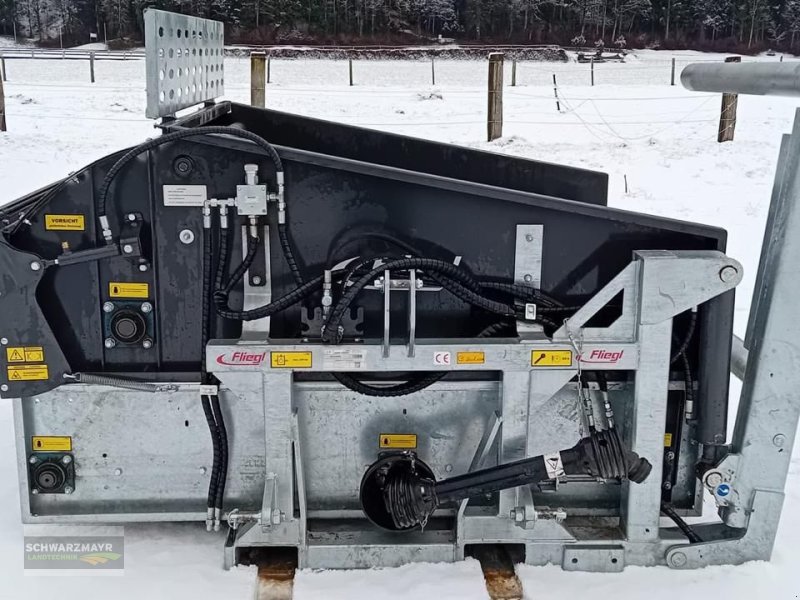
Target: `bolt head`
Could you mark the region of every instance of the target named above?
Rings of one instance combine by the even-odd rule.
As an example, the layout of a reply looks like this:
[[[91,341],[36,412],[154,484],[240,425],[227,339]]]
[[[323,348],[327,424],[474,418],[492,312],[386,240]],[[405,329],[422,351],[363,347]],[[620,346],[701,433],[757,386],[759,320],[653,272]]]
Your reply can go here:
[[[1,385],[0,386],[0,391],[7,392],[9,388],[8,385],[4,384],[3,384]]]
[[[109,349],[113,348],[117,345],[115,340],[111,338],[107,338],[104,342],[104,346]]]
[[[37,495],[39,494],[39,490],[34,488],[34,489],[31,490],[31,494],[33,495]]]
[[[669,560],[671,567],[681,568],[687,564],[687,559],[686,555],[682,552],[676,552],[672,554]]]
[[[786,436],[783,434],[776,434],[773,438],[772,440],[774,445],[779,448],[784,446],[786,442]]]
[[[64,493],[67,494],[72,494],[74,490],[71,486],[65,486],[64,489]]]
[[[260,276],[256,275],[251,278],[251,280],[252,284],[257,286],[262,284],[262,279]]]
[[[145,272],[148,270],[148,266],[145,264],[140,264],[139,267],[138,266],[140,272]]]
[[[735,280],[738,274],[738,270],[734,267],[730,265],[724,267],[720,270],[719,275],[720,279],[725,283],[729,283]]]
[[[526,274],[525,276],[524,274],[524,281],[527,283],[531,283],[533,280],[532,276],[530,274]]]
[[[706,484],[710,486],[715,488],[723,482],[723,477],[719,472],[713,471],[706,475]]]
[[[70,464],[72,461],[72,457],[68,455],[67,455],[62,458],[62,463],[66,465]]]
[[[153,343],[151,340],[147,339],[145,339],[142,343],[143,348],[146,349],[151,349],[153,345]]]
[[[121,468],[117,468],[114,470],[114,474],[117,476],[121,476],[123,471],[122,470]]]
[[[130,213],[127,215],[127,219],[132,222],[135,222],[136,220],[136,216],[134,213]]]
[[[179,238],[182,243],[186,245],[192,244],[195,240],[195,236],[193,232],[188,229],[183,229],[179,234]]]
[[[124,254],[131,254],[133,251],[133,246],[129,244],[125,244],[122,249]]]
[[[30,263],[30,267],[32,271],[38,271],[41,269],[41,265],[38,261],[34,261]]]
[[[526,233],[525,238],[527,242],[532,242],[533,240],[534,239],[532,234],[527,234]]]
[[[141,311],[142,312],[146,314],[151,312],[153,307],[152,308],[152,304],[148,302],[143,302],[140,307]]]
[[[8,339],[4,337],[0,339],[0,344],[5,345],[9,344],[8,343]]]
[[[112,313],[115,307],[113,303],[111,302],[105,302],[103,305],[103,311],[106,313]]]
[[[31,456],[29,459],[29,463],[32,464],[34,464],[38,463],[39,458],[35,456]]]

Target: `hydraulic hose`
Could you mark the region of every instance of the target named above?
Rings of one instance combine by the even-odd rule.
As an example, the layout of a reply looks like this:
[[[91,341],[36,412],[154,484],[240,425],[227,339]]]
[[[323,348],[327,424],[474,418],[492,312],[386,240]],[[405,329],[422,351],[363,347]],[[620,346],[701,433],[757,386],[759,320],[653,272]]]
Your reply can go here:
[[[203,244],[202,307],[201,340],[201,386],[210,383],[206,365],[206,350],[210,335],[211,270],[212,266],[212,233],[210,229],[203,229]],[[210,396],[203,394],[201,398],[201,404],[209,429],[212,441],[213,453],[212,471],[209,483],[207,502],[207,516],[206,521],[207,529],[211,530],[217,494],[217,488],[220,470],[220,463],[221,455],[219,430],[212,406]]]
[[[228,295],[223,290],[215,294],[214,300],[217,313],[222,317],[234,320],[249,321],[265,318],[282,311],[299,302],[321,288],[323,284],[323,276],[318,276],[273,302],[253,309],[240,311],[232,310],[228,305]]]
[[[345,291],[330,314],[323,335],[323,341],[337,343],[342,339],[339,329],[345,313],[357,295],[378,276],[387,271],[417,269],[422,269],[427,272],[436,273],[462,284],[470,281],[471,277],[455,265],[437,259],[421,258],[404,258],[390,261],[371,270],[354,283],[349,289]],[[463,290],[465,292],[461,299],[486,310],[502,316],[516,316],[514,308],[503,303],[494,301],[481,296],[468,290]]]
[[[420,391],[439,381],[446,376],[447,371],[439,371],[435,372],[424,372],[416,374],[405,382],[389,386],[371,385],[359,380],[354,374],[343,372],[331,372],[332,376],[343,385],[350,390],[363,395],[374,397],[400,397]],[[490,337],[507,325],[506,323],[497,323],[487,327],[475,337],[486,338]]]
[[[303,285],[304,281],[299,267],[295,258],[290,239],[287,225],[284,223],[279,223],[278,227],[279,241],[286,261],[296,285],[299,286]]]
[[[108,172],[101,185],[96,198],[95,210],[107,243],[111,243],[113,236],[107,218],[106,207],[111,185],[116,176],[122,169],[139,155],[167,143],[194,137],[201,137],[211,135],[228,135],[248,140],[256,144],[266,152],[273,163],[280,179],[282,178],[283,166],[281,159],[274,147],[261,137],[248,131],[231,127],[219,126],[206,126],[173,132],[148,141],[130,150],[117,161]]]
[[[214,518],[215,522],[214,529],[218,530],[223,507],[224,496],[226,485],[228,469],[228,441],[227,432],[218,394],[211,396],[211,407],[216,419],[218,432],[220,453],[214,505]]]

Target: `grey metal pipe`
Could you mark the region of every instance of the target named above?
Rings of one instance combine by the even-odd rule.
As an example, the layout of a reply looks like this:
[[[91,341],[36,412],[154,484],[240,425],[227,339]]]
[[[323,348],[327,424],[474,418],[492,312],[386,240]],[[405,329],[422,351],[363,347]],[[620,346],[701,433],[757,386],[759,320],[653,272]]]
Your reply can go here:
[[[739,380],[744,381],[749,352],[745,347],[742,339],[735,335],[732,338],[730,370]]]
[[[688,65],[681,73],[681,82],[685,88],[693,91],[755,95],[789,96],[794,97],[800,96],[800,62],[766,63],[758,62],[748,63],[697,63]]]

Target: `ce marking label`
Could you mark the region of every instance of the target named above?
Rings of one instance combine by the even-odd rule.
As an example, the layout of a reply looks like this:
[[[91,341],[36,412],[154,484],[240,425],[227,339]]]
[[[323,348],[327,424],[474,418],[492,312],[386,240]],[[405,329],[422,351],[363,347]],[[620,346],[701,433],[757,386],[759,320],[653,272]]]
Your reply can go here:
[[[438,366],[451,366],[452,362],[451,352],[443,352],[435,352],[433,360],[434,364]]]

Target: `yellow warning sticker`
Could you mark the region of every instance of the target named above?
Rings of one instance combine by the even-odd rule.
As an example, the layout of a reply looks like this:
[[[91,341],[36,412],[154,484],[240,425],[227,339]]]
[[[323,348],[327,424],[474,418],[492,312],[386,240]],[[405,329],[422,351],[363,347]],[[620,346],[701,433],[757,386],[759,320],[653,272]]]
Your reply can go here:
[[[6,350],[6,354],[7,362],[12,363],[37,362],[44,362],[44,352],[42,347],[8,347]]]
[[[109,296],[112,298],[124,298],[147,299],[149,296],[149,283],[117,282],[109,282]]]
[[[476,351],[474,352],[457,352],[457,364],[464,364],[468,365],[473,364],[485,364],[485,353]]]
[[[379,443],[379,447],[383,449],[416,449],[417,445],[417,434],[380,434]]]
[[[312,368],[312,352],[296,351],[298,352],[271,352],[271,368]]]
[[[572,365],[572,350],[535,350],[531,352],[531,365],[534,367],[567,367]]]
[[[55,215],[47,214],[45,217],[45,230],[68,231],[85,231],[85,219],[84,215]]]
[[[72,452],[72,438],[68,436],[33,436],[32,438],[31,447],[33,451],[42,452]]]
[[[49,379],[49,374],[47,365],[16,365],[14,366],[8,366],[7,369],[8,380],[13,382],[18,381],[28,381],[45,380]]]
[[[672,446],[672,442],[673,434],[669,432],[665,434],[664,439],[664,447],[670,447]]]

